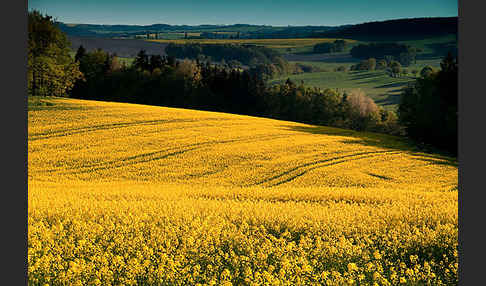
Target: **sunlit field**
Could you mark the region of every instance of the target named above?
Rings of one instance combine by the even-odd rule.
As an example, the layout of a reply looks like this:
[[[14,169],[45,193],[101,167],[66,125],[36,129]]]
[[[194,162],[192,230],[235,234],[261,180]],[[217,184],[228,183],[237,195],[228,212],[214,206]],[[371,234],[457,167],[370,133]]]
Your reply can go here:
[[[30,285],[355,285],[457,285],[457,258],[458,215],[457,164],[456,159],[418,152],[408,141],[391,136],[230,114],[130,104],[49,98],[33,100],[28,113],[28,277]]]

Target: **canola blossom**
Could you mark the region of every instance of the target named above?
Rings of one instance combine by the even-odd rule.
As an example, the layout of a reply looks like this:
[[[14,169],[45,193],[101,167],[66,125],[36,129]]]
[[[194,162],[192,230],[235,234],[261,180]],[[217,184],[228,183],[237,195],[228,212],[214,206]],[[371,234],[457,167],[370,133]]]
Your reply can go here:
[[[246,116],[172,108],[67,99],[52,99],[53,106],[38,107],[28,112],[28,280],[31,285],[456,285],[458,281],[457,238],[458,234],[457,163],[449,157],[420,153],[404,140],[395,137]]]

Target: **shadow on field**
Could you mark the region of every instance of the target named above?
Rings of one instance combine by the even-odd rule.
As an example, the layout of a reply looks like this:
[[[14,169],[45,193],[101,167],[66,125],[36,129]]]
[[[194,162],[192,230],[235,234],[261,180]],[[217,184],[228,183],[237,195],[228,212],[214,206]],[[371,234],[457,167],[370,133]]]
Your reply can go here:
[[[436,43],[426,44],[425,46],[433,50],[433,53],[427,54],[426,55],[430,57],[434,57],[433,56],[442,58],[446,56],[448,52],[452,52],[453,54],[457,54],[457,42],[455,41],[448,41],[450,42],[442,43]]]
[[[389,91],[389,93],[383,95],[383,97],[379,99],[374,98],[375,103],[382,106],[389,105],[399,104],[400,100],[400,94],[391,94],[391,92],[397,92],[402,90],[391,90],[393,91]]]
[[[404,88],[403,87],[401,88],[390,90],[387,92],[391,94],[389,95],[396,95],[391,93],[397,93],[402,92]]]
[[[359,62],[359,60],[352,58],[349,53],[333,54],[316,54],[312,52],[299,52],[297,53],[287,54],[283,57],[289,61],[308,61],[328,63],[347,63],[345,64]]]
[[[352,73],[351,81],[352,80],[358,80],[374,78],[380,77],[383,75],[379,73]]]
[[[408,85],[409,82],[397,82],[395,83],[386,84],[378,86],[374,87],[376,88],[389,88],[398,87],[402,87],[402,88]],[[401,90],[400,88],[399,90]]]
[[[444,165],[456,167],[458,166],[457,159],[449,156],[439,150],[433,149],[429,147],[422,147],[405,137],[400,137],[383,134],[367,132],[362,132],[323,126],[295,126],[283,125],[282,127],[286,130],[331,136],[344,136],[341,140],[337,139],[339,143],[360,145],[382,148],[392,151],[402,151],[411,155],[421,156],[413,159],[439,165]]]
[[[28,96],[27,107],[28,111],[51,110],[60,110],[58,111],[67,110],[84,110],[93,109],[92,107],[88,107],[71,103],[62,102],[58,100],[59,98],[47,96],[46,97],[36,96]]]

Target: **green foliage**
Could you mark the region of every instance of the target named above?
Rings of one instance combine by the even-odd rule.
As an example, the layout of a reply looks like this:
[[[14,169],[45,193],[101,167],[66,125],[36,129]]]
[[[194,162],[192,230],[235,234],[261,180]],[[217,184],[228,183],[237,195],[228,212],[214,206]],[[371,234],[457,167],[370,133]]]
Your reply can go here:
[[[194,43],[178,44],[170,43],[165,49],[166,53],[171,57],[182,59],[198,59],[200,62],[209,59],[220,62],[221,66],[228,66],[234,68],[244,65],[250,66],[250,72],[264,79],[272,78],[276,76],[289,74],[298,72],[298,67],[291,65],[275,51],[266,47],[251,45],[223,44],[206,44]]]
[[[402,67],[400,63],[401,62],[395,61],[391,61],[389,65],[389,72],[392,77],[399,77],[402,71]]]
[[[336,73],[337,72],[345,72],[349,69],[345,66],[342,65],[335,68]]]
[[[403,66],[408,66],[415,62],[416,63],[417,49],[408,45],[404,44],[394,43],[373,43],[369,44],[360,44],[352,48],[351,52],[350,52],[353,57],[362,59],[365,58],[373,58],[384,59],[388,62],[392,61],[390,57],[396,58]]]
[[[28,13],[28,72],[27,76],[28,82],[28,94],[35,96],[65,96],[73,87],[75,81],[82,78],[82,74],[80,73],[78,63],[73,60],[69,53],[69,43],[64,33],[61,32],[50,16],[45,16],[37,11],[32,11]]]
[[[82,57],[86,54],[86,49],[81,45],[80,45],[75,55],[75,61],[78,62],[79,62]]]
[[[388,66],[388,64],[386,60],[382,59],[378,61],[376,65],[376,69],[379,70],[383,70],[387,68]]]
[[[313,50],[314,53],[329,53],[344,52],[347,46],[347,42],[343,40],[335,40],[334,42],[330,43],[327,42],[314,45]]]
[[[390,77],[388,73],[383,70],[377,70],[373,71],[358,71],[338,72],[332,71],[305,73],[279,77],[270,80],[268,84],[274,84],[283,83],[288,78],[295,82],[299,82],[304,81],[305,87],[317,87],[323,89],[329,88],[338,89],[342,92],[345,91],[350,91],[354,89],[361,89],[378,104],[388,110],[395,110],[399,102],[400,94],[402,88],[407,86],[408,83],[414,82],[415,78],[403,77]],[[333,69],[339,66],[334,64],[319,63],[315,65],[323,69]],[[313,64],[310,62],[304,62],[307,64]]]
[[[277,52],[271,49],[265,47],[252,45],[222,44],[209,44],[191,43],[179,44],[169,43],[165,49],[166,55],[181,59],[187,58],[190,59],[196,59],[200,55],[209,56],[215,61],[220,61],[224,59],[227,62],[235,59],[245,65],[250,65],[252,60],[254,60],[259,63],[275,63],[275,61],[279,56]]]
[[[147,55],[145,50],[140,50],[140,51],[137,55],[133,63],[134,67],[139,69],[142,70],[148,70],[150,69],[149,60],[149,56]]]
[[[351,67],[351,70],[367,70],[372,71],[376,69],[377,63],[375,58],[370,58],[366,60],[363,60],[359,63]]]
[[[109,55],[102,50],[98,49],[94,51],[86,54],[81,58],[79,59],[80,63],[80,70],[84,75],[86,79],[90,79],[98,77],[104,74],[107,70],[106,64],[109,59]]]
[[[436,72],[433,67],[429,66],[426,66],[421,70],[420,75],[421,77],[426,78],[430,76],[431,75]]]
[[[400,123],[406,128],[407,135],[422,143],[430,144],[448,151],[453,154],[457,154],[457,105],[458,69],[457,62],[450,53],[443,60],[441,64],[441,70],[436,72],[429,69],[423,70],[422,77],[417,79],[416,83],[403,92],[398,110]]]
[[[415,62],[416,62],[416,52],[414,49],[413,51],[400,53],[400,60],[399,62],[404,66],[408,66]]]
[[[368,61],[368,69],[371,70],[375,70],[376,68],[376,59],[374,58],[369,58]]]

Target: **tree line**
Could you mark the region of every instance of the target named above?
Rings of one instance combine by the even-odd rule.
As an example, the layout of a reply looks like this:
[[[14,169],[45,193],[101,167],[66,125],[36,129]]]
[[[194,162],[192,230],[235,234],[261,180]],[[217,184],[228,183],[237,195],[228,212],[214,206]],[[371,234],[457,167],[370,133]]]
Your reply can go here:
[[[367,71],[380,70],[384,70],[392,77],[399,77],[404,71],[401,64],[397,61],[392,58],[394,57],[386,57],[377,61],[375,58],[369,58],[365,60],[362,60],[358,63],[350,67],[350,71],[361,71],[365,70]]]
[[[350,53],[353,57],[363,59],[373,58],[378,59],[384,59],[388,57],[399,62],[404,66],[408,66],[416,61],[416,57],[419,50],[414,47],[408,45],[396,43],[372,43],[368,44],[360,44],[356,46],[351,49]]]
[[[347,46],[347,42],[344,40],[336,40],[333,42],[329,42],[321,43],[314,45],[313,50],[314,53],[329,53],[344,52]]]
[[[202,61],[208,61],[219,62],[223,65],[227,65],[231,68],[241,68],[245,66],[250,69],[250,73],[260,76],[264,79],[274,78],[273,77],[304,72],[308,70],[312,70],[311,66],[291,64],[283,58],[274,50],[265,47],[253,45],[221,44],[207,44],[193,43],[177,44],[171,43],[165,47],[166,54],[170,57],[181,59],[190,59]]]
[[[440,70],[435,70],[429,67],[425,67],[421,72],[421,77],[417,79],[414,84],[405,89],[401,97],[401,101],[398,110],[400,124],[403,125],[408,136],[419,142],[431,145],[446,150],[457,156],[458,125],[457,127],[458,111],[458,67],[457,58],[453,57],[452,53],[449,53],[442,61]]]
[[[253,63],[271,63],[275,62],[279,55],[276,51],[265,47],[252,45],[220,44],[209,44],[191,43],[179,44],[171,43],[166,46],[165,51],[168,56],[172,56],[178,58],[182,58],[195,59],[202,56],[207,57],[214,61],[230,61],[234,60],[239,62],[244,65],[250,65]]]
[[[435,17],[433,18],[424,18],[402,19],[371,22],[353,25],[339,29],[335,29],[317,34],[316,37],[331,38],[345,38],[368,41],[380,41],[394,39],[404,40],[411,39],[421,39],[452,34],[457,34],[458,28],[458,17]]]

